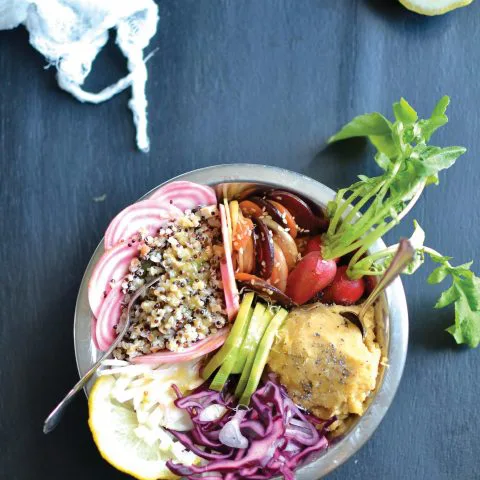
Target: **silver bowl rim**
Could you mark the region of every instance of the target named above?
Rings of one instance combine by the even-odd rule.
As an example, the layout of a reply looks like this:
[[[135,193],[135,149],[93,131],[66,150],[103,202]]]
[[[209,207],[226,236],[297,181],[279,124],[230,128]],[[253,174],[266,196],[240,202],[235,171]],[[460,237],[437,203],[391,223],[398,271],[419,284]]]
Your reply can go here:
[[[405,294],[401,280],[397,278],[385,291],[384,301],[388,313],[387,326],[389,332],[388,351],[388,363],[379,387],[366,412],[343,437],[329,447],[327,451],[316,459],[298,469],[295,476],[299,480],[313,480],[323,477],[345,462],[359,450],[372,435],[385,415],[392,402],[402,377],[408,348],[408,312]],[[314,201],[324,205],[335,196],[334,191],[318,181],[299,173],[273,166],[258,164],[220,164],[187,172],[165,181],[145,194],[141,199],[147,198],[161,186],[176,180],[186,180],[208,185],[233,182],[264,183],[300,192]],[[83,276],[76,302],[74,318],[74,346],[77,367],[80,377],[97,358],[98,353],[90,342],[90,321],[86,322],[85,317],[92,318],[88,305],[87,292],[88,282],[93,268],[103,251],[103,237],[91,258]],[[384,241],[378,240],[371,250],[375,251],[385,247]],[[84,391],[88,397],[91,383]]]

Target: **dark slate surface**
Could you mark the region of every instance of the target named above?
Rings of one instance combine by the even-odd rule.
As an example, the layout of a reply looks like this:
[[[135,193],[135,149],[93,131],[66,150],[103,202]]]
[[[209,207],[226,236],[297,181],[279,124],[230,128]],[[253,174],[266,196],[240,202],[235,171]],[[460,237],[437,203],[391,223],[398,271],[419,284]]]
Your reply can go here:
[[[326,138],[353,115],[374,110],[388,112],[393,101],[403,95],[422,112],[428,113],[441,94],[451,94],[450,124],[435,139],[440,145],[465,144],[470,152],[418,203],[413,216],[424,226],[430,245],[462,262],[473,258],[479,247],[479,117],[480,3],[440,18],[422,18],[404,10],[395,1],[339,0],[166,0],[160,3],[161,25],[152,45],[159,50],[149,64],[149,85],[151,154],[136,153],[126,93],[101,106],[82,105],[56,87],[53,69],[43,70],[45,62],[28,44],[26,31],[0,32],[0,136],[2,240],[1,244],[2,288],[0,292],[1,332],[1,418],[0,477],[11,480],[50,479],[125,479],[98,456],[88,431],[86,399],[79,397],[56,432],[45,438],[41,432],[43,418],[77,378],[71,335],[74,305],[83,271],[111,216],[154,186],[184,171],[221,162],[253,162],[277,165],[310,175],[334,188],[346,185],[358,174],[374,172],[370,149],[360,140],[324,150]],[[432,310],[439,289],[424,285],[429,266],[405,281],[411,317],[411,337],[405,375],[392,407],[371,441],[353,458],[328,478],[332,479],[480,479],[478,417],[480,352],[457,347],[443,330],[452,321],[452,312]],[[101,54],[88,86],[97,90],[125,72],[124,62],[112,45]],[[387,237],[390,242],[412,230],[408,222]],[[92,199],[106,193],[106,201],[95,203]]]

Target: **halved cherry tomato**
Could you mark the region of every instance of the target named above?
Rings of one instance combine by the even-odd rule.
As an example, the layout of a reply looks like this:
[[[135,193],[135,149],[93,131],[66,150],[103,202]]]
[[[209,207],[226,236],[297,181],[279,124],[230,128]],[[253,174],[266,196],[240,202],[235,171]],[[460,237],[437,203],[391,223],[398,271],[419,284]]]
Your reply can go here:
[[[297,236],[298,230],[294,218],[287,208],[283,205],[273,200],[267,200],[272,204],[279,210],[282,216],[285,220],[286,224],[280,226],[288,228],[288,232],[294,240]]]
[[[332,260],[323,260],[319,252],[311,252],[302,258],[288,276],[286,292],[289,297],[296,303],[300,304],[304,304],[331,283],[335,277],[337,269],[336,263]]]
[[[274,240],[274,261],[272,273],[271,277],[268,280],[268,282],[276,287],[283,292],[285,291],[287,283],[288,273],[288,268],[284,253],[278,244]]]
[[[253,216],[262,216],[264,213],[260,206],[249,200],[244,200],[239,203],[239,206],[244,216],[250,217]]]
[[[335,277],[331,285],[326,288],[324,294],[324,298],[337,304],[344,305],[351,305],[357,302],[363,295],[365,291],[365,283],[363,278],[352,280],[346,275],[347,266],[340,266],[337,270]]]

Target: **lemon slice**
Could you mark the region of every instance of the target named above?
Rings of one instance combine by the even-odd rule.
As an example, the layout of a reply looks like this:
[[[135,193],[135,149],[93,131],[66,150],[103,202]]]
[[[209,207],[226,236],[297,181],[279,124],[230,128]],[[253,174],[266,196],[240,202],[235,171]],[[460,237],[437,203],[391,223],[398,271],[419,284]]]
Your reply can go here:
[[[408,9],[417,13],[431,16],[444,14],[455,9],[466,6],[472,3],[473,0],[399,0],[401,4],[405,6]]]
[[[150,444],[141,439],[136,432],[139,426],[136,413],[133,409],[115,400],[111,394],[115,381],[114,377],[100,377],[94,385],[89,398],[89,425],[95,442],[102,457],[117,469],[140,480],[147,480],[170,479],[178,478],[169,471],[165,462],[172,457],[163,449],[159,448],[158,441]]]

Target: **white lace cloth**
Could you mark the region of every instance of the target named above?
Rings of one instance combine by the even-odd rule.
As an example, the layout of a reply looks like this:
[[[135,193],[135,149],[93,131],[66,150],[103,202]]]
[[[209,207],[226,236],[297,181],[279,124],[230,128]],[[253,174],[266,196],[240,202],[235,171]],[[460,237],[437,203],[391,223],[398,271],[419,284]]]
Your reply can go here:
[[[22,23],[29,32],[31,45],[45,56],[49,63],[56,66],[58,85],[82,102],[100,103],[129,87],[133,90],[129,104],[136,127],[136,140],[139,149],[146,152],[150,149],[147,131],[147,102],[145,91],[147,72],[143,51],[156,32],[158,20],[158,6],[151,0],[0,0],[0,30],[15,28]],[[127,60],[129,74],[112,85],[97,93],[86,92],[82,86],[91,69],[93,61],[108,39],[108,30],[116,28],[116,42]]]

